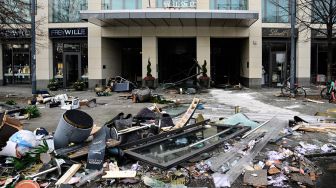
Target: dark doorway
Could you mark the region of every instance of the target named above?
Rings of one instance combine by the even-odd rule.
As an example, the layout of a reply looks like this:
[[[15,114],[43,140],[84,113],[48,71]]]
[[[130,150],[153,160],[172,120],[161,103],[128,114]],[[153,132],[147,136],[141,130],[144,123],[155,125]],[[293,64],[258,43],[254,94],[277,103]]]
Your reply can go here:
[[[158,38],[158,67],[159,83],[169,83],[179,81],[192,75],[195,75],[197,71],[196,54],[196,38]]]
[[[112,40],[116,42],[118,47],[120,47],[121,58],[119,63],[121,63],[121,70],[120,75],[124,78],[133,82],[137,82],[141,81],[142,77],[142,39],[140,38],[120,38]],[[117,63],[119,62],[114,62]]]
[[[245,39],[241,39],[233,38],[235,39],[227,38],[211,38],[211,77],[215,85],[221,85],[223,84],[232,85],[240,83],[240,66],[242,59],[242,48],[244,44]]]
[[[63,54],[64,58],[65,67],[63,75],[65,75],[65,82],[63,82],[65,88],[72,86],[76,81],[80,80],[81,74],[81,68],[80,57],[80,53],[78,52],[66,52]]]

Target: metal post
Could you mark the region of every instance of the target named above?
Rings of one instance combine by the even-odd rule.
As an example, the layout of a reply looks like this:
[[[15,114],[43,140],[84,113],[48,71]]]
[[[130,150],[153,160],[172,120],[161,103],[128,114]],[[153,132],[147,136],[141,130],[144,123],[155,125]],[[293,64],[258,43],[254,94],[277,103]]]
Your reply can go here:
[[[291,0],[291,37],[291,53],[290,70],[290,82],[291,96],[295,96],[294,90],[295,86],[295,80],[296,72],[295,74],[296,58],[296,51],[295,34],[295,30],[296,20],[295,13],[296,5],[295,0]]]
[[[36,5],[36,0],[31,0],[31,72],[32,80],[31,78],[32,84],[32,94],[36,94],[36,46],[35,23]]]

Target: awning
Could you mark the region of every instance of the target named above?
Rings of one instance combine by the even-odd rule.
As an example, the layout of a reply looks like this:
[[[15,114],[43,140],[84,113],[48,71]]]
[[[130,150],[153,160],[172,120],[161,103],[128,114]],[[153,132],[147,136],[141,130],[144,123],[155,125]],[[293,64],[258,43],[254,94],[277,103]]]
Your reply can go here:
[[[145,10],[115,10],[85,11],[80,11],[81,19],[102,27],[125,26],[127,27],[134,26],[194,26],[237,27],[248,27],[258,20],[259,16],[258,12],[253,11],[241,10],[174,10],[163,9],[157,10]]]

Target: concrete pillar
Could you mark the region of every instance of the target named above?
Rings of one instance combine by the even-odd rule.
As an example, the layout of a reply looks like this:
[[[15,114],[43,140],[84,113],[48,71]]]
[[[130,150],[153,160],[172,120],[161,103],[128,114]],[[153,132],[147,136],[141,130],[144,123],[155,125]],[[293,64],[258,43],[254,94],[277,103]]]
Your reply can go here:
[[[207,74],[210,78],[211,75],[211,71],[210,64],[211,66],[210,57],[210,37],[208,36],[197,36],[197,49],[196,53],[197,57],[197,60],[200,66],[202,66],[205,59],[207,62]]]
[[[0,44],[0,86],[4,84],[3,80],[4,78],[4,72],[6,71],[3,71],[3,48],[1,42]]]
[[[88,70],[89,84],[89,88],[94,88],[96,84],[100,85],[104,85],[106,83],[105,80],[107,78],[103,78],[103,74],[102,53],[102,45],[101,28],[92,24],[89,24],[88,31]]]
[[[249,48],[249,61],[247,62],[242,62],[242,66],[247,68],[248,72],[247,77],[243,76],[243,84],[251,88],[258,88],[261,86],[262,66],[262,30],[261,15],[262,17],[261,10],[262,6],[261,5],[261,1],[249,1],[249,10],[258,11],[259,13],[259,19],[251,26],[250,27],[249,44],[248,42]]]
[[[297,82],[301,85],[306,86],[310,86],[311,66],[311,32],[309,31],[302,31],[304,32],[300,32],[298,37],[296,49],[297,49],[296,58],[296,72]]]
[[[210,4],[209,0],[198,0],[197,3],[197,9],[209,10],[210,6]]]
[[[37,35],[36,38],[36,42],[38,43],[36,53],[36,74],[37,88],[40,89],[45,89],[53,75],[52,70],[52,60],[50,60],[50,54],[52,54],[52,47],[51,42],[48,37],[48,19],[44,19],[48,17],[48,1],[39,1],[37,2],[39,7],[43,7],[45,8],[37,10],[36,20],[39,20],[44,23],[39,25],[39,30],[43,31],[43,35]]]
[[[142,37],[142,78],[146,77],[147,71],[148,58],[150,58],[152,73],[151,71],[152,76],[158,79],[158,49],[157,38],[154,36],[146,36]]]
[[[102,53],[102,44],[101,29],[100,27],[90,23],[88,23],[88,70],[89,84],[89,88],[94,88],[96,84],[100,85],[104,85],[105,83],[106,78],[103,78],[103,74]],[[101,10],[101,1],[88,1],[88,10]]]

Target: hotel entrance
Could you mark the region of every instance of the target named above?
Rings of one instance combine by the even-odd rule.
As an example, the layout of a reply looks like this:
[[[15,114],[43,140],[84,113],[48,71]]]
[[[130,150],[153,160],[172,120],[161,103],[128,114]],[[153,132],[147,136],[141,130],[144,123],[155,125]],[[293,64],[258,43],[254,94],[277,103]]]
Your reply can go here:
[[[240,77],[242,57],[243,52],[242,48],[246,39],[232,38],[211,38],[211,77],[215,84],[219,87],[233,85],[240,83]]]
[[[183,79],[196,74],[197,70],[196,53],[196,38],[158,38],[158,67],[159,83],[172,83]]]

